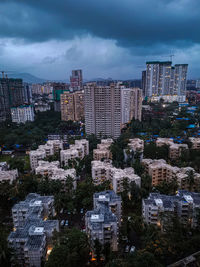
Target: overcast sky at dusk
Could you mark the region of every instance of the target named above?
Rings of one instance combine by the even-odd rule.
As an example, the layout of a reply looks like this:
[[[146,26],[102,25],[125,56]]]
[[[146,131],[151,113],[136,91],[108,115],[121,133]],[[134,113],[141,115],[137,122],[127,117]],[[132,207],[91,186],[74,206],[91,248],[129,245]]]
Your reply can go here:
[[[194,0],[78,0],[0,0],[0,69],[21,72],[27,72],[45,79],[68,79],[72,69],[81,68],[83,72],[84,78],[88,79],[100,77],[105,78],[111,77],[115,79],[128,79],[141,78],[141,72],[145,67],[146,60],[169,60],[169,55],[174,53],[173,63],[189,63],[189,78],[200,78],[200,0]]]

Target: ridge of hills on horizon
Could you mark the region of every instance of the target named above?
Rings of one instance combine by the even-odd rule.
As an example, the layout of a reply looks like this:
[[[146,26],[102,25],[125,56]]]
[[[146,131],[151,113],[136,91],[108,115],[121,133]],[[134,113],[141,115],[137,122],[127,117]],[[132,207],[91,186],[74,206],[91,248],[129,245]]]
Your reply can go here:
[[[8,78],[19,78],[23,79],[23,82],[28,83],[38,83],[51,82],[62,82],[69,83],[69,80],[53,80],[40,78],[29,73],[8,72],[7,74]],[[105,78],[97,77],[99,78],[88,79],[84,79],[84,82],[97,81],[109,81],[116,80],[109,77],[110,78]],[[138,79],[128,79],[131,80],[140,80]]]

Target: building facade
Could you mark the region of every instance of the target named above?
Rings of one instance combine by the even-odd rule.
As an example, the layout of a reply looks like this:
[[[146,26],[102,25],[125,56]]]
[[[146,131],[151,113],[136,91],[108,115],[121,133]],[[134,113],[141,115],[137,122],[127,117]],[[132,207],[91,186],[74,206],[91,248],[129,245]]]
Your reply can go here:
[[[82,70],[72,70],[72,75],[70,77],[70,86],[73,91],[77,91],[82,90],[83,86],[83,81]]]
[[[28,121],[34,121],[34,109],[32,105],[23,105],[25,106],[20,106],[11,108],[11,114],[12,122],[18,123],[18,124],[22,123],[26,123]]]
[[[142,212],[144,220],[147,224],[153,224],[159,227],[164,230],[168,226],[172,223],[172,219],[176,214],[182,224],[190,226],[194,228],[198,226],[197,220],[198,220],[199,213],[198,211],[200,207],[200,193],[188,192],[189,191],[180,190],[176,195],[172,196],[168,195],[164,195],[157,193],[151,193],[147,199],[143,199],[142,206]]]
[[[118,251],[118,237],[119,225],[121,218],[121,198],[112,191],[105,191],[94,195],[93,200],[94,198],[94,209],[91,211],[87,211],[85,218],[86,232],[89,238],[90,244],[93,250],[95,246],[95,241],[98,240],[102,245],[109,244],[112,251]]]
[[[94,82],[86,85],[84,89],[85,109],[85,121],[86,133],[89,135],[94,134],[98,136],[98,137],[102,136],[117,138],[120,136],[121,128],[121,84],[112,84],[109,86],[97,86]]]
[[[48,255],[52,249],[53,245],[52,239],[54,231],[59,231],[59,224],[58,220],[47,220],[48,216],[55,216],[54,206],[54,200],[53,196],[41,196],[34,193],[30,193],[25,200],[26,201],[22,201],[12,207],[12,214],[14,226],[14,231],[9,234],[8,239],[8,246],[12,249],[15,256],[15,263],[19,264],[19,266],[30,266],[41,267],[43,262],[45,261]]]
[[[186,64],[177,64],[173,67],[171,61],[162,62],[158,61],[154,61],[150,62],[146,62],[147,69],[146,70],[146,74],[145,95],[146,97],[159,96],[170,95],[185,96],[186,94],[186,89],[187,73],[188,65]]]
[[[80,91],[78,93],[78,91],[73,93],[69,92],[64,92],[64,94],[61,94],[60,98],[61,100],[61,119],[64,121],[72,120],[73,121],[79,121],[83,119],[84,117],[84,93]]]

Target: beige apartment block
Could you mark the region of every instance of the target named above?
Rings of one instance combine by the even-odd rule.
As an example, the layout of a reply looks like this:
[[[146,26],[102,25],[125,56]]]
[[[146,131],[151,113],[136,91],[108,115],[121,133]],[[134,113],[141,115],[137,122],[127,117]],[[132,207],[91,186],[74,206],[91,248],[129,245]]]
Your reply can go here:
[[[166,145],[169,146],[169,158],[172,159],[176,159],[180,157],[183,152],[184,151],[188,150],[188,145],[186,144],[180,144],[174,143],[173,139],[169,138],[158,138],[156,141],[156,145],[159,147]]]
[[[69,92],[65,92],[62,94],[61,95],[61,119],[64,121],[72,120],[73,121],[79,121],[83,119],[84,117],[84,94],[82,91],[78,91],[73,93]]]
[[[110,148],[110,147],[113,142],[113,140],[111,139],[102,139],[100,144],[97,145],[97,149],[94,149],[93,152],[93,159],[95,160],[108,159],[112,159],[112,154],[109,148]]]
[[[126,178],[128,183],[135,182],[140,188],[141,184],[141,178],[137,175],[134,173],[134,169],[130,168],[120,169],[113,167],[112,163],[108,161],[92,161],[92,177],[94,184],[98,185],[99,184],[103,183],[105,181],[109,181],[111,185],[111,187],[115,193],[119,193],[119,192],[123,191],[123,185]]]
[[[164,181],[169,182],[176,180],[180,189],[187,190],[196,190],[199,188],[200,184],[200,174],[196,173],[194,169],[189,167],[185,168],[174,167],[166,163],[166,161],[162,159],[158,160],[146,159],[142,159],[142,163],[145,168],[146,172],[151,176],[152,180],[152,186],[156,186]],[[190,177],[191,173],[192,173],[194,180],[195,181],[190,181]]]
[[[87,155],[89,154],[89,144],[88,140],[84,139],[80,139],[82,140],[77,140],[76,139],[75,144],[70,145],[70,148],[66,150],[61,150],[60,154],[61,162],[61,166],[67,166],[69,160],[76,160],[77,158],[82,159]]]
[[[33,150],[29,152],[30,163],[32,171],[33,170],[35,170],[38,165],[38,161],[43,159],[47,157],[56,154],[54,153],[59,153],[60,150],[63,149],[63,142],[60,140],[50,140],[44,145],[40,145],[37,150]]]
[[[115,139],[119,137],[121,132],[121,83],[112,84],[109,86],[97,86],[96,83],[88,83],[84,88],[85,110],[85,127],[87,135],[95,134],[99,137],[105,137],[103,136],[110,137],[115,138]]]
[[[199,150],[200,150],[200,138],[190,137],[189,140],[190,141],[192,145],[192,149]]]
[[[11,184],[17,179],[18,175],[18,170],[16,169],[14,170],[0,170],[0,182],[4,182],[7,181]]]
[[[68,177],[71,177],[73,180],[73,187],[75,190],[77,182],[76,171],[74,168],[65,170],[59,167],[59,162],[57,161],[52,162],[44,161],[39,161],[38,164],[38,166],[35,171],[37,175],[47,176],[49,179],[53,180],[57,180],[63,182],[61,183],[65,183]]]

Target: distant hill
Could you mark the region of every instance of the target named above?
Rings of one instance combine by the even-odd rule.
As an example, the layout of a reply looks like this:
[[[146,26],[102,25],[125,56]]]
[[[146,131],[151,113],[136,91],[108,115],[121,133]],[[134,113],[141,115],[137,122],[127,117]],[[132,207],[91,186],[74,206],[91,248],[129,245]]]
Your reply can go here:
[[[13,72],[8,72],[8,78],[19,78],[23,79],[23,82],[30,83],[42,83],[46,81],[45,79],[42,79],[28,73],[19,73],[15,72],[11,73]]]

